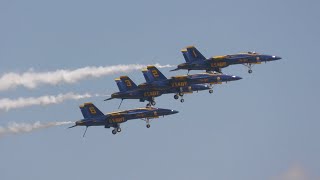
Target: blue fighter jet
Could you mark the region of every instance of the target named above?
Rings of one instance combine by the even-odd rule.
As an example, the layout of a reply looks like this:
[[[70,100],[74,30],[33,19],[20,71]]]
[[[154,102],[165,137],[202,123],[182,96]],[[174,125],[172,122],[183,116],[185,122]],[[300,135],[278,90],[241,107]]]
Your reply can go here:
[[[84,137],[88,127],[93,126],[103,126],[106,128],[115,128],[112,130],[112,134],[116,134],[121,131],[120,124],[125,122],[129,120],[137,119],[141,119],[146,121],[146,127],[150,129],[150,119],[158,118],[162,116],[170,115],[178,113],[178,111],[174,110],[150,107],[144,108],[139,108],[128,110],[114,112],[103,114],[94,104],[90,103],[85,103],[80,106],[81,111],[83,115],[84,119],[75,122],[75,125],[68,128],[72,128],[78,126],[87,126],[83,136]]]
[[[220,72],[221,74],[221,69],[226,67],[230,65],[240,64],[244,65],[249,68],[248,73],[252,73],[252,69],[253,65],[257,64],[261,64],[261,62],[267,62],[271,61],[280,60],[281,58],[282,57],[271,55],[266,55],[253,52],[240,53],[236,54],[219,56],[215,56],[208,59],[203,56],[194,46],[189,46],[181,50],[182,53],[186,62],[186,63],[179,64],[177,68],[170,71],[174,71],[182,69],[190,71],[191,70],[200,70],[213,71]]]
[[[185,88],[191,88],[192,90],[192,86],[198,84],[208,84],[211,86],[215,84],[222,84],[222,82],[226,82],[238,80],[242,79],[243,78],[237,76],[229,75],[218,73],[200,73],[191,75],[175,76],[174,76],[169,79],[168,79],[154,66],[148,66],[147,69],[148,71],[144,73],[145,79],[146,77],[147,82],[145,83],[140,84],[138,87],[145,89],[159,90],[169,88],[175,88],[177,93],[174,96],[175,99],[179,99],[179,95],[181,98],[180,102],[184,102],[184,100],[183,96],[185,92],[184,91]],[[213,93],[212,89],[210,89],[209,93]]]
[[[155,89],[142,88],[138,86],[127,76],[122,76],[119,78],[115,79],[115,81],[119,89],[119,92],[116,92],[112,94],[110,98],[106,99],[105,100],[105,101],[113,99],[121,99],[121,102],[118,108],[120,108],[121,104],[124,99],[139,99],[140,101],[141,102],[148,101],[147,107],[152,105],[153,107],[156,103],[154,98],[164,94],[168,94],[172,93],[176,94],[180,92],[180,90],[176,88],[170,87],[154,90]],[[208,91],[211,92],[211,87],[208,85],[196,84],[188,87],[183,87],[182,90],[183,93],[191,93],[194,91],[210,90]],[[147,81],[149,81],[146,76],[145,74],[147,70],[143,70],[143,72]]]

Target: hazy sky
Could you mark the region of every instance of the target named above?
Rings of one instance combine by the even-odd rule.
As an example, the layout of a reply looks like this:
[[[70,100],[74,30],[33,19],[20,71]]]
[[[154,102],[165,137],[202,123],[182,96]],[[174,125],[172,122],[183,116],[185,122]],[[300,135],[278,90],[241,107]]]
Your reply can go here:
[[[154,120],[150,129],[145,128],[145,122],[137,120],[123,124],[121,133],[115,136],[111,134],[111,130],[100,127],[89,127],[86,138],[81,138],[85,128],[81,127],[70,129],[62,126],[36,131],[32,133],[6,136],[0,139],[0,180],[75,179],[81,180],[98,179],[123,180],[127,179],[148,180],[178,179],[265,180],[309,180],[320,179],[320,142],[319,96],[320,88],[318,74],[320,65],[318,55],[320,48],[319,1],[278,1],[274,0],[262,1],[256,0],[230,1],[149,1],[145,0],[127,1],[87,1],[81,0],[57,1],[30,0],[28,1],[0,0],[0,75],[11,72],[22,73],[31,69],[36,72],[54,71],[58,69],[75,69],[87,66],[105,66],[121,64],[176,64],[184,62],[180,49],[193,44],[207,57],[247,51],[253,51],[280,56],[283,60],[255,66],[252,74],[248,74],[246,67],[240,65],[226,68],[225,73],[241,76],[242,80],[215,87],[215,93],[211,95],[206,91],[186,96],[183,104],[173,99],[173,95],[166,95],[157,99],[157,107],[179,110],[178,114]],[[82,118],[78,105],[88,101],[95,103],[104,113],[116,110],[120,101],[116,100],[104,102],[104,97],[93,97],[88,99],[66,101],[58,105],[35,106],[0,112],[0,126],[5,127],[11,122],[24,123],[64,121],[77,120]],[[0,92],[0,98],[36,97],[70,92],[110,94],[118,90],[113,79],[121,75],[128,75],[137,83],[142,83],[144,79],[140,71],[134,71],[127,74],[117,74],[96,78],[90,78],[73,84],[49,85],[42,85],[34,89],[20,87]],[[122,109],[141,107],[146,104],[131,100],[123,102]],[[187,73],[182,71],[172,73],[166,67],[163,72],[167,77]]]

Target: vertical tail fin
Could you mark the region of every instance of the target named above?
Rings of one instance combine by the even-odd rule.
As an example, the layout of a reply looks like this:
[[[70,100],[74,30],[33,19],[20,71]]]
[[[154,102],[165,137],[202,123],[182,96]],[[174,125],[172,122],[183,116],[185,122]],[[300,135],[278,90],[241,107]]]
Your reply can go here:
[[[126,90],[131,90],[137,88],[137,85],[127,76],[121,76],[120,79],[123,83],[124,87],[125,85]]]
[[[115,81],[117,85],[120,92],[124,92],[128,90],[127,89],[124,82],[119,78],[117,79],[115,79]]]
[[[183,55],[186,62],[191,62],[191,59],[190,61],[191,57],[189,57],[188,53],[186,49],[182,49],[181,51]]]
[[[168,79],[154,66],[147,66],[147,69],[151,72],[147,74],[151,74],[149,75],[154,78],[154,81],[164,80]]]
[[[147,83],[150,83],[154,81],[155,80],[151,73],[148,69],[143,69],[142,72]]]
[[[102,116],[104,115],[94,104],[90,103],[85,103],[82,105],[80,105],[80,109],[82,113],[84,118],[90,118]]]
[[[206,58],[193,46],[189,46],[181,50],[182,53],[184,57],[186,62],[191,62],[201,60],[205,60]]]

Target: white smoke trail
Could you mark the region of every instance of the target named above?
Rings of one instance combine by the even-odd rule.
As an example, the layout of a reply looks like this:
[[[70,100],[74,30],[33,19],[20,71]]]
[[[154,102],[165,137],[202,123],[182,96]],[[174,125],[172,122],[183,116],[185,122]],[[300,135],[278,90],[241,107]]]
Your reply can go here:
[[[56,126],[64,125],[73,123],[72,121],[58,122],[41,123],[38,121],[32,124],[24,123],[19,123],[13,122],[9,123],[7,127],[1,127],[0,125],[0,138],[6,135],[13,134],[27,133],[30,132],[40,129],[43,129]]]
[[[67,84],[74,83],[87,78],[95,78],[121,72],[129,72],[135,70],[140,70],[148,65],[134,64],[130,64],[128,65],[101,66],[97,67],[94,66],[90,67],[86,67],[73,70],[64,69],[48,72],[35,72],[31,71],[22,73],[22,74],[10,72],[5,74],[0,77],[0,91],[3,91],[18,87],[18,86],[22,86],[30,89],[35,88],[41,84],[45,84],[54,85],[65,83]],[[164,65],[156,64],[155,66],[160,67],[158,68],[172,67],[172,65]]]
[[[86,98],[102,96],[103,95],[95,94],[91,94],[87,93],[83,94],[78,94],[71,92],[64,94],[59,94],[55,96],[51,95],[42,96],[38,97],[31,97],[25,98],[21,97],[17,99],[12,99],[6,98],[0,99],[0,110],[5,110],[7,111],[11,109],[21,108],[29,106],[37,105],[41,105],[43,106],[51,104],[58,104],[63,102],[67,100],[77,100]]]

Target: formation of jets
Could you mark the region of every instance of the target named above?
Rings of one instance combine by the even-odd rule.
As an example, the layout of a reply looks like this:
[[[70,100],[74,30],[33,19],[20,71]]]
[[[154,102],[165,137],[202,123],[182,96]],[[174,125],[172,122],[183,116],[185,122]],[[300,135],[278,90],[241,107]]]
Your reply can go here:
[[[114,112],[103,114],[96,106],[91,103],[85,103],[80,106],[84,119],[77,121],[74,126],[68,127],[71,128],[78,126],[86,126],[85,134],[89,126],[103,126],[106,128],[113,128],[112,135],[121,132],[120,124],[133,119],[141,119],[146,121],[146,127],[150,129],[150,119],[178,113],[178,111],[174,110],[158,108],[153,107],[156,105],[155,98],[165,94],[174,94],[174,99],[180,99],[180,102],[184,103],[184,94],[207,90],[211,93],[213,93],[213,85],[225,83],[242,79],[241,77],[233,75],[222,74],[222,69],[230,65],[242,64],[248,67],[248,72],[252,74],[252,66],[264,62],[279,60],[281,58],[277,56],[259,54],[255,52],[240,53],[236,54],[219,56],[215,56],[208,59],[203,56],[194,46],[189,46],[181,50],[181,51],[186,62],[178,65],[176,69],[170,71],[184,70],[188,70],[188,75],[176,76],[168,78],[161,73],[155,66],[147,66],[142,72],[146,82],[137,85],[127,76],[121,76],[115,80],[118,87],[119,91],[112,94],[111,97],[104,100],[107,101],[113,99],[121,99],[121,102],[118,108],[119,109],[124,99],[136,99],[141,102],[148,101],[146,107]],[[206,72],[189,75],[190,70],[203,70]]]
[[[238,80],[243,78],[231,75],[210,73],[200,73],[191,75],[175,76],[168,79],[154,66],[147,66],[147,68],[142,70],[142,72],[145,78],[146,82],[138,85],[138,86],[127,76],[122,76],[115,80],[119,88],[119,92],[113,93],[110,98],[105,100],[118,99],[138,99],[142,102],[146,101],[150,102],[146,106],[154,106],[156,103],[154,98],[160,96],[163,94],[175,94],[173,98],[178,99],[181,97],[180,102],[185,102],[183,97],[185,93],[191,93],[195,91],[209,90],[209,93],[213,93],[212,86],[214,84],[220,84],[224,82],[233,81]]]

